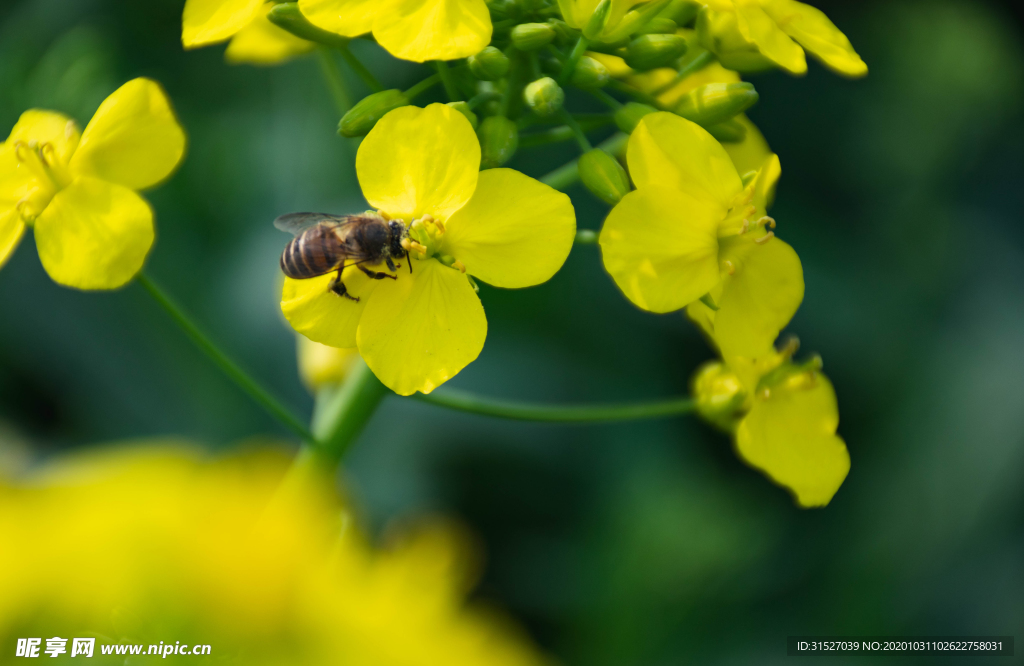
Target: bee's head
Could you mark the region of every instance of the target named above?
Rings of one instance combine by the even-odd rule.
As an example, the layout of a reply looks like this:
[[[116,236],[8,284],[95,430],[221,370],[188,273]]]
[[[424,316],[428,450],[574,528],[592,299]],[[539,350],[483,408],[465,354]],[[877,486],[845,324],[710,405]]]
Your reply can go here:
[[[396,257],[401,257],[405,256],[406,252],[401,243],[404,238],[408,236],[408,230],[404,223],[399,220],[389,220],[388,225],[390,233],[390,240],[389,247],[390,255]]]

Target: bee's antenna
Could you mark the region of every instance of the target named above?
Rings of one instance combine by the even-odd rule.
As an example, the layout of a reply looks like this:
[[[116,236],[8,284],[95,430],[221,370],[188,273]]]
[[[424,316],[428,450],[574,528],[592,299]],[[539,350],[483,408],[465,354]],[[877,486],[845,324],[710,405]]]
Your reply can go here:
[[[411,254],[407,254],[407,261],[409,268],[409,272],[411,275],[413,271],[412,268],[412,259]]]

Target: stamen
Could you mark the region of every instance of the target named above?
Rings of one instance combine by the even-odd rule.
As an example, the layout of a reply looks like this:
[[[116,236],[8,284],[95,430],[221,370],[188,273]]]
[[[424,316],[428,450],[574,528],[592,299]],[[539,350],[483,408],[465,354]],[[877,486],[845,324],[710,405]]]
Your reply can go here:
[[[774,237],[774,232],[769,230],[767,234],[761,237],[754,240],[755,243],[759,244],[763,244],[767,242]]]
[[[723,262],[729,275],[735,275],[735,266],[732,261],[727,260]]]
[[[775,219],[769,216],[763,216],[755,222],[758,225],[764,225],[773,229],[776,227],[776,223]]]
[[[384,211],[379,209],[376,212],[377,215],[386,221],[390,221],[392,219],[390,215]]]
[[[745,218],[738,233],[741,235],[745,233],[749,230],[750,223],[749,219]]]
[[[462,263],[462,262],[457,260],[453,262],[452,267],[458,269],[462,274],[466,273],[466,268]]]
[[[446,231],[444,224],[439,220],[433,220],[433,222],[437,228],[438,230],[439,235],[444,234]]]

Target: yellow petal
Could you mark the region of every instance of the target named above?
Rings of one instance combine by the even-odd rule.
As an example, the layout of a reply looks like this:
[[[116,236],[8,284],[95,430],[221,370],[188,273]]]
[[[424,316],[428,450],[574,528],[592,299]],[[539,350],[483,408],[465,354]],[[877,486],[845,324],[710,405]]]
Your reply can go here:
[[[168,99],[159,84],[149,79],[137,78],[126,83],[104,100],[83,133],[79,147],[69,164],[73,173],[120,184],[135,190],[151,187],[168,177],[181,161],[185,151],[185,135],[175,116]]]
[[[738,173],[742,175],[759,169],[772,154],[769,146],[763,135],[744,113],[733,118],[746,128],[746,135],[742,141],[733,143],[724,143],[723,147],[732,161]]]
[[[23,113],[13,128],[5,144],[12,150],[18,142],[41,146],[48,143],[53,147],[58,162],[66,165],[79,144],[80,133],[76,123],[65,115],[51,111],[32,109]]]
[[[761,54],[792,74],[805,74],[807,69],[804,52],[776,23],[762,8],[758,0],[736,0],[735,5],[738,28],[743,37],[757,45]]]
[[[627,150],[627,161],[631,178],[639,190],[653,184],[677,190],[697,199],[717,203],[721,209],[720,220],[731,205],[734,198],[742,189],[742,183],[728,155],[717,140],[697,124],[670,113],[661,112],[646,115],[637,126],[630,138]]]
[[[414,274],[401,273],[397,281],[385,280],[377,289],[368,304],[359,325],[357,336],[359,350],[365,361],[381,382],[400,395],[410,395],[417,391],[428,393],[455,375],[478,356],[484,345],[487,323],[481,303],[465,275],[432,259],[414,262]]]
[[[33,173],[27,166],[19,162],[15,150],[10,142],[0,145],[0,216],[15,210],[21,200],[40,186],[37,180],[37,174]]]
[[[717,303],[719,310],[714,313],[714,338],[727,362],[735,356],[750,358],[760,357],[773,350],[773,345],[781,330],[789,323],[802,301],[804,290],[802,267],[796,252],[785,242],[775,237],[763,243],[754,243],[748,236],[723,240],[720,260],[732,262],[733,274],[725,273],[722,278],[722,291]],[[757,230],[755,234],[762,235],[764,230]]]
[[[0,213],[0,268],[4,265],[17,246],[25,230],[25,226],[16,210],[11,210],[5,213]]]
[[[576,229],[574,209],[568,196],[534,179],[513,170],[501,168],[481,171],[475,193],[468,203],[447,221],[441,251],[461,261],[469,273],[492,285],[507,288],[519,288],[539,284],[551,278],[564,263],[572,247]]]
[[[329,291],[329,286],[337,273],[332,273],[314,278],[298,280],[285,277],[281,306],[284,315],[294,329],[311,340],[333,347],[343,348],[356,346],[356,329],[363,312],[379,282],[370,279],[355,266],[344,269],[343,280],[349,294],[361,300],[357,302]]]
[[[765,4],[765,10],[784,31],[834,71],[849,77],[860,77],[867,74],[867,66],[856,52],[849,40],[828,18],[824,13],[812,6],[792,0],[774,0]]]
[[[626,296],[640,308],[659,313],[674,311],[701,297],[719,282],[717,224],[719,211],[716,205],[677,191],[657,186],[653,186],[628,193],[612,210],[605,222],[600,238],[604,266]]]
[[[777,183],[781,175],[781,165],[778,156],[774,154],[770,154],[758,170],[754,183],[754,195],[752,203],[756,207],[758,216],[764,216],[774,200]]]
[[[378,12],[373,23],[373,33],[379,44],[397,58],[419,62],[430,60],[451,60],[471,56],[481,51],[490,42],[492,27],[489,12],[484,0],[392,0],[386,4],[386,10]]]
[[[134,192],[124,186],[90,178],[80,178],[57,194],[35,222],[35,240],[42,264],[52,279],[60,284],[84,290],[113,289],[124,285],[141,269],[154,239],[153,215],[148,203]]]
[[[357,175],[365,198],[374,207],[408,222],[425,214],[445,220],[469,200],[476,188],[481,156],[479,142],[467,118],[455,109],[443,104],[432,104],[423,109],[407,106],[391,111],[380,120],[360,144],[356,159]]]
[[[850,459],[844,441],[835,434],[838,423],[838,411],[834,390],[826,376],[816,373],[800,373],[780,386],[771,388],[766,398],[762,392],[755,395],[751,410],[738,427],[736,441],[739,453],[749,464],[764,471],[773,480],[791,490],[802,507],[826,506],[844,480],[850,468]]]
[[[276,3],[269,2],[264,4],[253,20],[233,36],[225,52],[227,62],[235,64],[270,65],[278,64],[296,56],[304,54],[313,49],[313,43],[297,37],[275,25],[267,18],[267,14]]]
[[[239,31],[253,19],[263,0],[187,0],[184,7],[182,23],[182,43],[186,49],[196,48],[224,41]]]
[[[697,88],[710,83],[737,83],[741,80],[739,74],[731,70],[727,69],[717,62],[713,62],[684,79],[658,95],[658,100],[665,106],[670,108],[675,106],[685,94]],[[661,68],[647,72],[637,73],[626,80],[645,92],[657,90],[675,79],[676,71],[668,68]]]
[[[348,37],[355,37],[370,32],[373,26],[373,20],[383,4],[378,0],[299,0],[299,8],[301,12],[311,23],[325,30]]]

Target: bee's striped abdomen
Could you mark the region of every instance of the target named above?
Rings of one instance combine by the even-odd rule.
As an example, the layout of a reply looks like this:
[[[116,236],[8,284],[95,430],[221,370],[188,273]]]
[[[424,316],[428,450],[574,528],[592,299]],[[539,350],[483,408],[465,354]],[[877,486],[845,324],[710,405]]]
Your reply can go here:
[[[311,278],[328,273],[335,269],[344,257],[339,252],[339,243],[332,227],[321,224],[302,233],[290,242],[282,254],[280,263],[282,271],[289,277],[296,279]]]

